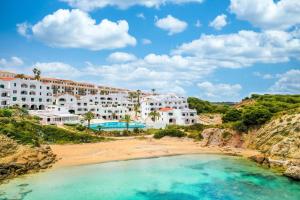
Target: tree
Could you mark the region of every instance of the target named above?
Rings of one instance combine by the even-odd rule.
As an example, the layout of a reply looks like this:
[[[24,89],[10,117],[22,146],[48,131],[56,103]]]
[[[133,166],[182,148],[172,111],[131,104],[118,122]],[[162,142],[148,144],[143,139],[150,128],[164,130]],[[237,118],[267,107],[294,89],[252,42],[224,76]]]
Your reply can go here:
[[[138,104],[135,104],[134,107],[135,116],[137,119],[137,115],[139,111],[140,107]]]
[[[244,124],[249,127],[250,126],[261,125],[268,121],[272,117],[272,113],[267,109],[263,107],[251,107],[247,109],[243,112],[242,119]]]
[[[134,100],[132,99],[136,97],[136,93],[134,92],[129,92],[128,96],[131,102]]]
[[[151,89],[153,96],[155,93],[156,89],[152,88],[154,89]]]
[[[84,118],[87,122],[88,120],[88,128],[90,128],[90,121],[94,118],[94,114],[90,111],[86,113],[85,112]]]
[[[122,121],[126,123],[126,129],[128,132],[129,127],[129,123],[132,121],[130,115],[125,115]]]
[[[160,113],[156,111],[153,111],[149,113],[149,115],[152,119],[154,123],[155,122],[157,117],[158,120],[160,117]]]
[[[232,122],[240,120],[242,115],[242,112],[238,110],[233,108],[233,109],[228,110],[223,116],[222,118],[223,122]]]
[[[140,105],[140,98],[141,90],[137,90],[136,95],[137,93],[137,97],[138,105]]]
[[[41,71],[37,68],[35,68],[33,69],[34,79],[39,80],[40,80]]]

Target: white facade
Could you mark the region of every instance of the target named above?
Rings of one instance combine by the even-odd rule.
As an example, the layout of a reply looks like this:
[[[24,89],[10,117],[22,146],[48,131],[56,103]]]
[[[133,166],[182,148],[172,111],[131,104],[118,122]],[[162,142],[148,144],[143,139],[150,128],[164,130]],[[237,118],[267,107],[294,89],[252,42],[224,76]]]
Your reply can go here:
[[[41,123],[43,124],[52,125],[62,125],[66,123],[70,124],[74,124],[79,123],[79,117],[78,115],[70,114],[66,108],[57,106],[47,106],[46,105],[45,110],[33,110],[29,111],[30,114],[36,116],[37,116],[41,119]]]
[[[65,107],[70,113],[79,114],[84,114],[90,111],[93,112],[96,118],[100,118],[106,120],[117,120],[122,118],[132,110],[133,104],[127,100],[127,96],[121,93],[119,94],[96,95],[76,96],[68,94],[60,95],[55,98],[55,104],[59,106]]]
[[[186,125],[191,125],[196,123],[196,118],[197,114],[196,110],[190,109],[189,110],[187,100],[185,97],[181,97],[174,95],[150,95],[152,96],[147,96],[142,99],[141,104],[141,118],[149,123],[154,120],[149,120],[149,114],[153,111],[157,111],[160,115],[159,119],[152,123],[154,127],[164,127],[169,124]]]
[[[52,105],[53,99],[51,86],[46,84],[41,83],[40,81],[34,80],[28,80],[12,78],[0,78],[0,83],[1,103],[2,107],[8,106],[19,105],[19,106],[27,109],[36,110],[40,109],[41,110],[45,109],[45,106]]]

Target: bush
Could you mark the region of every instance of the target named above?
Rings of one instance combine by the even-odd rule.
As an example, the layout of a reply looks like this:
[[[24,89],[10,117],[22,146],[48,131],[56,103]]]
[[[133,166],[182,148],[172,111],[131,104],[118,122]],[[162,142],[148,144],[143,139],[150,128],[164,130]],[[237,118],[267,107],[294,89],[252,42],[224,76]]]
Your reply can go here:
[[[76,130],[81,131],[87,130],[86,129],[86,127],[82,125],[80,125],[80,124],[76,126]]]
[[[12,111],[8,109],[1,109],[0,112],[0,117],[11,117],[12,115]]]
[[[222,118],[223,122],[233,122],[241,120],[242,114],[242,112],[236,109],[231,109],[229,110],[224,114]]]
[[[241,121],[236,122],[233,126],[233,128],[237,131],[241,133],[243,132],[247,132],[248,131],[248,127]]]
[[[245,125],[248,126],[262,125],[263,124],[272,118],[272,114],[268,109],[261,107],[253,107],[251,108],[247,108],[249,109],[245,110],[242,116],[242,120]]]
[[[175,137],[184,137],[185,135],[185,133],[179,130],[173,129],[164,129],[166,130],[161,130],[157,132],[154,134],[154,138],[158,139],[162,138],[166,136]]]

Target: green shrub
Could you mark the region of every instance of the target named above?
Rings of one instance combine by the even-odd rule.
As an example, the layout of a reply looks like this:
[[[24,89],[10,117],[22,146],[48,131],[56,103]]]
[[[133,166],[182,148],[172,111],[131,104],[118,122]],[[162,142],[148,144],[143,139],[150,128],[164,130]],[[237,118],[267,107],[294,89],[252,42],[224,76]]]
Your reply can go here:
[[[233,129],[241,133],[243,132],[247,132],[248,131],[248,127],[241,121],[239,121],[233,124]]]
[[[0,109],[0,117],[11,117],[13,113],[11,110],[7,109]]]
[[[163,129],[165,130],[160,130],[154,134],[154,138],[159,139],[166,136],[175,137],[184,137],[185,135],[185,133],[180,130],[174,129]]]
[[[272,114],[268,109],[261,107],[253,107],[251,108],[247,108],[249,109],[245,110],[242,116],[242,120],[245,125],[248,126],[262,125],[263,124],[272,118]]]
[[[233,122],[241,120],[242,114],[242,112],[236,109],[231,109],[229,110],[224,114],[222,118],[223,122]]]
[[[82,125],[78,124],[76,127],[76,128],[78,131],[82,131],[86,130],[86,127]]]

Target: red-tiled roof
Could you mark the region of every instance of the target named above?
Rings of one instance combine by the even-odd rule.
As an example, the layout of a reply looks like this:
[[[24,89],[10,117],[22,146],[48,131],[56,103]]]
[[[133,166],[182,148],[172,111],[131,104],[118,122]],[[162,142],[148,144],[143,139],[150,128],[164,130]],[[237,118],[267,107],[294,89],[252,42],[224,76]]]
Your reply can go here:
[[[0,77],[0,81],[1,80],[7,81],[14,80],[17,78],[8,77]]]
[[[173,110],[173,108],[163,108],[159,109],[159,111],[165,112]]]

